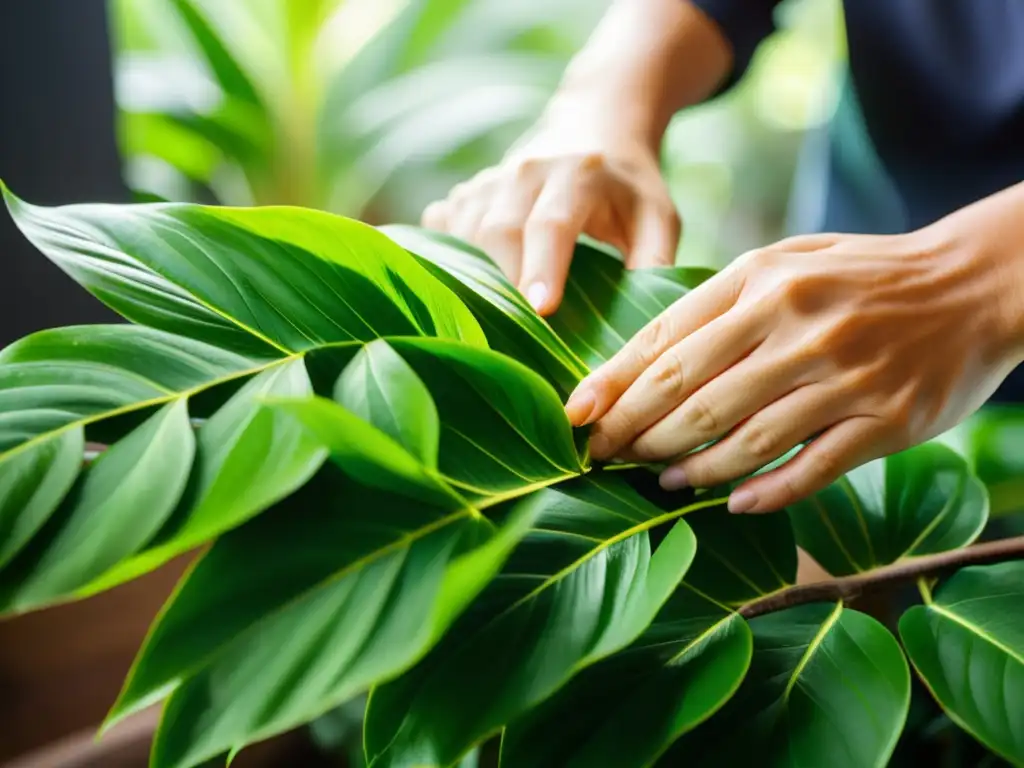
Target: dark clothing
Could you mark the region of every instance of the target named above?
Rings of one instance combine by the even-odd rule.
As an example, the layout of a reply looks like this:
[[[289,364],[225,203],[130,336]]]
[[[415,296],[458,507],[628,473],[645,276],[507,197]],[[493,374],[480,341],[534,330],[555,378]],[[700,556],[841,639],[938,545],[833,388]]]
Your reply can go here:
[[[814,173],[798,179],[797,193],[814,204],[793,229],[861,233],[899,233],[916,229],[995,192],[1024,180],[1024,0],[852,0],[844,3],[849,55],[848,72],[837,113],[826,135],[812,138],[813,166],[826,174],[815,187]],[[773,13],[778,0],[692,0],[718,24],[734,48],[736,79],[745,70],[758,43],[773,30]],[[995,398],[1024,401],[1024,370],[1016,371]]]
[[[0,176],[18,196],[38,204],[128,200],[128,193],[121,180],[120,163],[115,142],[115,110],[105,0],[0,0]],[[0,346],[37,329],[69,324],[110,321],[117,318],[31,246],[15,227],[0,203]]]

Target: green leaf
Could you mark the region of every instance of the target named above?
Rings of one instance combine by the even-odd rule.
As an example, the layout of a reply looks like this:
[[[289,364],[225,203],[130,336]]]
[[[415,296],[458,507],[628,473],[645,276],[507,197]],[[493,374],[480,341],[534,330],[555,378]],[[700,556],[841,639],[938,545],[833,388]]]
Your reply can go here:
[[[328,400],[277,401],[275,409],[313,427],[347,477],[329,469],[296,495],[234,533],[222,538],[191,574],[154,628],[112,717],[119,718],[176,689],[154,751],[156,766],[188,766],[305,722],[415,662],[492,577],[533,518],[532,506],[519,506],[491,521],[470,506],[422,463],[389,436]],[[246,566],[254,561],[265,564],[256,573]]]
[[[701,268],[659,268],[626,270],[622,262],[604,251],[584,244],[578,244],[576,250],[562,303],[550,322],[552,328],[590,368],[595,368],[610,358],[635,334],[677,300],[711,276],[713,271]]]
[[[798,544],[833,576],[843,576],[864,571],[902,559],[956,549],[971,543],[980,533],[988,518],[988,499],[985,487],[970,471],[965,460],[950,448],[936,443],[927,443],[898,454],[871,462],[849,473],[822,491],[790,508],[790,515]]]
[[[985,407],[957,429],[964,437],[966,454],[976,475],[989,489],[992,516],[1024,510],[1024,462],[1018,449],[1024,439],[1024,409],[1019,406],[1000,405]]]
[[[932,602],[909,609],[900,620],[899,631],[908,655],[917,671],[949,717],[991,749],[1016,765],[1024,765],[1024,645],[1024,562],[1017,561],[988,566],[969,567],[959,571],[936,591]]]
[[[84,438],[81,426],[38,438],[18,450],[6,452],[0,460],[0,569],[15,557],[43,525],[60,503],[78,475],[83,460]]]
[[[291,355],[333,343],[373,339],[385,335],[438,335],[486,347],[485,336],[467,308],[407,253],[368,225],[315,211],[287,208],[233,209],[174,204],[124,206],[88,205],[42,208],[21,202],[5,189],[4,193],[16,224],[37,247],[93,294],[131,321],[215,344],[221,348],[262,357]]]
[[[796,546],[792,528],[785,514],[759,515],[729,515],[722,506],[711,506],[688,515],[687,520],[699,542],[697,553],[685,579],[689,588],[721,604],[736,607],[796,584],[797,566]]]
[[[364,346],[339,377],[334,390],[334,399],[352,413],[382,430],[428,467],[436,468],[441,426],[436,407],[428,389],[412,368],[382,339]]]
[[[564,395],[568,394],[588,372],[586,366],[534,310],[504,275],[495,263],[481,251],[449,235],[409,226],[398,225],[381,228],[383,232],[419,258],[436,277],[454,291],[471,310],[483,328],[492,348],[512,357],[545,376]]]
[[[644,630],[676,586],[693,557],[695,542],[689,527],[679,520],[653,553],[648,531],[688,510],[662,514],[617,477],[582,478],[529,496],[523,503],[538,506],[537,525],[515,550],[506,567],[436,648],[420,664],[405,675],[374,690],[368,706],[365,736],[367,753],[374,768],[397,765],[450,765],[480,740],[549,696],[581,669],[626,646]]]
[[[910,683],[908,666],[895,638],[874,619],[837,605],[809,604],[752,619],[754,650],[750,670],[739,691],[716,716],[678,741],[657,765],[673,766],[685,763],[698,765],[825,766],[832,768],[861,768],[886,765],[901,733],[910,702]]]
[[[202,389],[243,376],[268,365],[208,345],[146,328],[114,325],[73,327],[43,331],[16,342],[0,352],[0,568],[24,548],[55,511],[79,473],[83,462],[84,429],[123,415],[140,414],[145,410],[174,402]]]
[[[181,504],[159,536],[154,549],[145,553],[146,558],[169,559],[233,527],[301,487],[316,471],[326,458],[326,451],[291,417],[263,404],[267,398],[299,397],[313,395],[303,360],[290,360],[267,370],[251,380],[205,423],[198,432],[195,464]]]
[[[19,611],[37,607],[81,589],[125,558],[136,553],[154,536],[178,504],[191,468],[195,445],[185,400],[179,399],[164,407],[132,433],[105,452],[82,474],[80,481],[48,524],[42,529],[22,555],[0,571],[0,612]]]
[[[710,716],[730,697],[743,678],[749,664],[751,641],[746,624],[723,604],[739,605],[793,584],[796,579],[796,549],[791,527],[786,515],[727,515],[724,502],[689,513],[686,518],[698,542],[697,551],[683,581],[635,643],[582,672],[550,699],[506,729],[502,747],[502,763],[510,768],[521,766],[647,766],[679,736]],[[631,484],[666,510],[693,502],[692,493],[653,493],[646,487],[653,474],[628,473]]]
[[[441,339],[392,339],[388,342],[422,380],[433,397],[441,423],[439,471],[468,498],[493,500],[502,495],[520,495],[530,488],[538,488],[584,471],[574,443],[572,430],[557,393],[538,374],[500,354]]]
[[[271,362],[234,355],[204,343],[145,328],[125,325],[79,326],[42,331],[24,338],[0,352],[0,452],[0,462],[27,441],[40,440],[63,429],[85,426],[114,416],[160,405],[220,383],[262,370]]]
[[[651,627],[633,645],[583,671],[555,695],[505,730],[501,751],[503,768],[641,768],[650,764],[678,738],[708,718],[730,698],[741,683],[750,663],[752,648],[751,633],[746,623],[737,615],[682,586],[668,601]]]

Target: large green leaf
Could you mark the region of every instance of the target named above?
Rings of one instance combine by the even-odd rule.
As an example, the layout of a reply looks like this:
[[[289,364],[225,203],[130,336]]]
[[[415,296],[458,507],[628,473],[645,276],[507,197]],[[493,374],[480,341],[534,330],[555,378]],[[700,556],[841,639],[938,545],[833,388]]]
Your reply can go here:
[[[750,670],[739,691],[716,716],[678,741],[657,765],[692,765],[826,766],[830,768],[864,768],[885,765],[894,749],[905,720],[910,700],[910,679],[906,661],[895,638],[874,619],[836,604],[808,604],[751,620],[755,648]]]
[[[587,372],[586,366],[537,314],[496,265],[484,253],[453,237],[440,233],[408,226],[387,226],[381,230],[413,254],[420,257],[436,277],[450,287],[469,307],[483,327],[491,347],[511,356],[543,374],[564,394],[571,392]]]
[[[233,209],[174,204],[126,206],[88,205],[43,208],[26,204],[3,189],[15,222],[33,243],[88,290],[130,320],[246,354],[284,356],[339,342],[373,339],[383,335],[423,335],[452,337],[486,347],[483,332],[461,301],[406,252],[377,231],[361,223],[314,211],[288,208]]]
[[[936,443],[928,443],[898,454],[871,462],[847,474],[822,491],[790,508],[790,516],[799,545],[834,576],[849,575],[902,559],[956,549],[967,545],[980,534],[988,515],[988,499],[985,487],[971,472],[965,460],[950,448]]]
[[[184,399],[201,390],[259,371],[270,364],[233,354],[199,342],[140,327],[115,325],[71,327],[38,332],[0,351],[0,535],[0,568],[19,553],[52,515],[78,475],[82,465],[85,430],[116,417],[143,413],[147,410]]]
[[[502,745],[502,762],[510,768],[521,766],[606,766],[613,768],[647,765],[674,741],[716,711],[732,695],[746,672],[752,648],[747,624],[724,605],[739,605],[795,583],[797,551],[786,515],[727,515],[724,502],[686,515],[699,545],[683,583],[660,610],[654,621],[632,645],[580,673],[550,699],[506,729]],[[658,506],[670,510],[671,499],[693,501],[685,494],[661,494]],[[633,478],[633,484],[644,487],[643,478]]]
[[[586,477],[537,493],[524,502],[537,505],[539,513],[535,527],[516,549],[505,568],[446,637],[416,668],[397,680],[374,690],[368,707],[365,739],[372,766],[450,765],[478,741],[549,696],[579,670],[629,644],[649,624],[682,577],[693,555],[695,541],[689,527],[679,520],[653,553],[648,531],[685,513],[686,508],[663,514],[615,476]]]
[[[622,262],[599,248],[580,243],[573,260],[562,303],[550,322],[553,329],[589,367],[594,368],[608,360],[635,334],[677,300],[713,274],[711,270],[700,268],[659,268],[626,270]]]
[[[500,354],[441,339],[394,339],[387,341],[422,380],[433,397],[441,423],[439,470],[469,498],[491,499],[500,494],[521,495],[526,489],[540,487],[583,472],[569,423],[557,393],[538,374]]]
[[[1016,765],[1024,765],[1024,597],[1024,561],[962,569],[939,588],[928,604],[911,608],[900,620],[899,630],[908,654],[917,671],[949,716],[987,746]]]
[[[734,692],[743,679],[751,658],[751,633],[745,622],[737,615],[683,586],[670,598],[651,627],[632,646],[583,671],[555,695],[506,729],[502,742],[502,765],[506,768],[626,768],[647,766],[676,739],[710,717]]]
[[[0,568],[7,564],[29,541],[54,511],[78,475],[83,458],[84,438],[82,426],[76,426],[44,435],[19,450],[5,453],[0,459]]]
[[[157,533],[179,502],[192,466],[195,444],[185,399],[174,400],[125,438],[101,455],[81,476],[77,486],[27,549],[0,573],[0,613],[36,607],[76,591],[138,551]]]
[[[179,591],[151,635],[115,711],[116,719],[175,690],[154,750],[156,766],[188,766],[307,721],[379,681],[391,677],[416,661],[495,573],[536,512],[528,503],[499,508],[487,519],[447,485],[437,473],[385,433],[328,400],[279,401],[274,408],[317,433],[347,476],[328,470],[292,498],[216,544]],[[266,563],[256,575],[246,567],[252,562]]]

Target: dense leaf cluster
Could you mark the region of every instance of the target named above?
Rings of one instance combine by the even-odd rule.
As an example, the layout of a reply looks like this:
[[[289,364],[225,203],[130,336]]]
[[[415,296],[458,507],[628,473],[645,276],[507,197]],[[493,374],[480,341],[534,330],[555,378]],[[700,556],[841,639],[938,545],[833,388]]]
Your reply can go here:
[[[580,245],[562,309],[549,323],[539,318],[485,256],[450,238],[410,228],[376,229],[332,215],[290,208],[234,209],[182,205],[34,207],[6,195],[21,231],[48,257],[132,324],[49,329],[0,352],[0,611],[13,614],[98,592],[202,546],[203,552],[159,615],[111,713],[110,723],[154,702],[167,700],[152,759],[157,768],[192,767],[303,723],[369,691],[364,746],[371,766],[450,766],[483,739],[502,732],[502,764],[511,768],[676,765],[884,765],[908,716],[911,662],[949,716],[998,754],[1024,765],[1024,563],[964,568],[904,614],[897,638],[877,621],[840,603],[808,603],[745,620],[743,606],[794,588],[797,543],[838,577],[969,546],[988,519],[987,490],[953,449],[934,443],[867,465],[786,513],[764,516],[725,515],[725,489],[669,494],[657,492],[647,469],[591,465],[584,433],[571,429],[561,404],[578,379],[708,273],[683,268],[628,272],[608,253]]]

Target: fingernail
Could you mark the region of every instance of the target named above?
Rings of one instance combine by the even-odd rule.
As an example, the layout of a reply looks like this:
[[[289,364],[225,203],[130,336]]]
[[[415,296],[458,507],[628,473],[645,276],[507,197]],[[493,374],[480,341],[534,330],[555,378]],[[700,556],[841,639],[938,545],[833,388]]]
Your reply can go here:
[[[599,459],[607,458],[610,445],[608,438],[601,434],[597,433],[592,435],[590,441],[590,452],[593,457]]]
[[[659,477],[659,483],[662,489],[669,491],[674,491],[683,489],[689,486],[686,473],[682,466],[673,466],[664,470]]]
[[[583,426],[589,423],[596,406],[596,400],[592,392],[589,388],[577,388],[570,396],[565,406],[566,413],[570,421],[573,425],[578,427]]]
[[[739,490],[730,495],[728,502],[728,508],[729,512],[737,514],[747,512],[753,509],[757,503],[757,498],[750,490]]]
[[[545,305],[548,295],[548,288],[541,282],[535,282],[527,288],[525,295],[529,303],[539,314]]]

